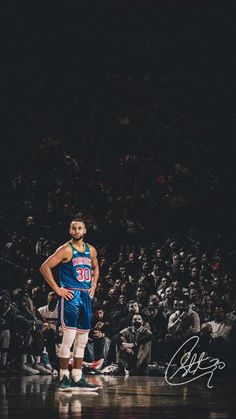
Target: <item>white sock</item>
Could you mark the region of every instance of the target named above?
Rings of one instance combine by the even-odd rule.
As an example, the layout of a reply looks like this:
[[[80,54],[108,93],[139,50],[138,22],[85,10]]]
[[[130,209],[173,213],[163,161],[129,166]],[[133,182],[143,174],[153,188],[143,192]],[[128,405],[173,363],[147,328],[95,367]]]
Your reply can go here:
[[[69,379],[70,374],[69,376],[69,370],[67,369],[60,369],[60,379],[61,381],[64,375],[66,375]]]
[[[79,381],[81,379],[82,375],[82,369],[78,369],[74,368],[72,370],[72,377],[75,382]]]

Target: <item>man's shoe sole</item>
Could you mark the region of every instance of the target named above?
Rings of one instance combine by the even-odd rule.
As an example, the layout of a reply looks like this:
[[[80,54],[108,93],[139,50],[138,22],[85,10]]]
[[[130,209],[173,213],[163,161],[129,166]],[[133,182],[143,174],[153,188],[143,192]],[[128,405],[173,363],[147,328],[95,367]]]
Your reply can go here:
[[[98,387],[91,388],[85,387],[80,387],[76,386],[78,387],[72,387],[72,391],[81,391],[79,390],[86,391],[96,391],[100,388]]]
[[[72,387],[62,388],[59,387],[58,390],[60,392],[68,392],[73,390]]]

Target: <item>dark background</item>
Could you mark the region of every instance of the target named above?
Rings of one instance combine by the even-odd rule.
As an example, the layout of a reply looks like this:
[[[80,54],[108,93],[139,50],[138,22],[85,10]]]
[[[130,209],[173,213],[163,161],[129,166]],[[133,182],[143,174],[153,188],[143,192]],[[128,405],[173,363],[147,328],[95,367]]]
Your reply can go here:
[[[27,3],[4,2],[1,15],[1,163],[2,201],[1,223],[4,237],[8,228],[18,228],[14,223],[14,197],[11,190],[11,179],[23,170],[42,180],[42,200],[50,172],[42,171],[38,159],[38,148],[42,140],[49,137],[61,141],[62,149],[68,153],[82,159],[85,176],[84,185],[93,177],[95,169],[102,170],[104,178],[114,178],[114,184],[119,185],[122,168],[119,161],[128,155],[155,159],[162,152],[161,170],[155,172],[156,177],[169,167],[179,163],[188,167],[195,180],[188,188],[191,192],[181,210],[169,212],[165,205],[159,209],[158,218],[141,240],[146,240],[148,235],[166,234],[166,226],[169,222],[175,232],[193,226],[223,231],[234,240],[234,180],[233,171],[235,158],[232,117],[233,53],[233,2],[207,1],[101,1],[70,1],[59,2],[54,1]],[[146,166],[139,163],[135,170],[137,177],[137,188],[147,188],[151,176],[145,176]],[[4,216],[10,201],[13,210],[10,221]],[[121,121],[128,117],[128,128],[123,128]],[[129,176],[126,172],[124,182],[129,184]],[[79,203],[75,211],[82,209]],[[140,205],[134,198],[136,208]],[[62,240],[62,235],[55,239]],[[99,240],[104,241],[101,234]]]

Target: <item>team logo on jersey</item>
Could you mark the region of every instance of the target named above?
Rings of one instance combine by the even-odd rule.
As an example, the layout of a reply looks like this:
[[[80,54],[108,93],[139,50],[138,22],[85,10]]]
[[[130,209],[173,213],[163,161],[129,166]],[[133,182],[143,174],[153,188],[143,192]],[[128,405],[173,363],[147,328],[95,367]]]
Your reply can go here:
[[[75,257],[77,258],[73,258],[72,261],[73,266],[83,265],[87,265],[91,266],[91,259],[87,257]]]

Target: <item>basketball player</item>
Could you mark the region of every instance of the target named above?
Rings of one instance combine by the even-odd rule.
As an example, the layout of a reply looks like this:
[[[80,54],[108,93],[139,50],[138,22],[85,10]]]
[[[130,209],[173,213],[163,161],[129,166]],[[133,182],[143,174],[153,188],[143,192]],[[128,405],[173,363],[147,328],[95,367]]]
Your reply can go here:
[[[60,352],[60,382],[59,391],[67,391],[79,389],[88,390],[98,390],[97,386],[89,384],[82,376],[82,365],[85,347],[88,340],[88,334],[91,327],[91,319],[92,315],[91,300],[94,296],[97,282],[99,275],[99,269],[97,257],[97,253],[94,247],[83,241],[86,230],[85,222],[81,219],[75,219],[71,222],[69,232],[72,239],[58,248],[55,253],[48,258],[40,267],[40,271],[47,282],[60,298],[58,311],[59,315],[59,321],[63,330],[63,337]],[[73,344],[73,351],[74,363],[71,376],[69,374],[68,366],[70,355],[70,351]],[[56,283],[52,271],[57,265],[59,269],[59,276],[60,286]]]

